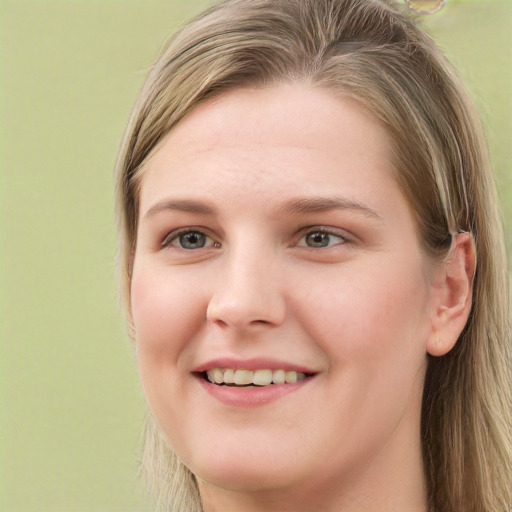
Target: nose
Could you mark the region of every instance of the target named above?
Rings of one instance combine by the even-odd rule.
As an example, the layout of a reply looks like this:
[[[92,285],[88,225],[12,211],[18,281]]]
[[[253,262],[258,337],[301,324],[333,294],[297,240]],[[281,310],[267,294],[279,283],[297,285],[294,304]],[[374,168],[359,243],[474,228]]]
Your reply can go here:
[[[286,315],[286,303],[282,288],[282,278],[276,258],[269,252],[258,250],[244,250],[226,254],[216,281],[216,287],[209,301],[207,309],[207,320],[222,327],[229,327],[236,330],[256,329],[266,328],[282,324]]]

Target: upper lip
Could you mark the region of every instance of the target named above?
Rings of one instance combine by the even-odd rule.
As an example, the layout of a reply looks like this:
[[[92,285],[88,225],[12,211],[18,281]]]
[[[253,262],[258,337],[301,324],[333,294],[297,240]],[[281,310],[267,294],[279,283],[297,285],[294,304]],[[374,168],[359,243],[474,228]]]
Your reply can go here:
[[[318,372],[302,364],[298,364],[289,362],[266,358],[260,358],[240,359],[229,357],[224,357],[220,358],[216,358],[203,363],[201,363],[192,370],[193,373],[201,373],[216,368],[242,369],[254,371],[260,369],[294,371],[306,374],[313,374]]]

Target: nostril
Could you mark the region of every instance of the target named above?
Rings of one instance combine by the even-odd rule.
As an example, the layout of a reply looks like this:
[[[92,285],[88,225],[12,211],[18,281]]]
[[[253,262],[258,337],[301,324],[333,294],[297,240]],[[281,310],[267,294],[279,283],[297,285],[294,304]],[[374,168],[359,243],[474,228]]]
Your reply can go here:
[[[231,261],[224,270],[225,274],[219,275],[217,285],[207,304],[206,315],[207,321],[211,324],[238,329],[275,326],[281,324],[285,318],[286,308],[286,302],[280,286],[279,280],[273,277],[278,271],[264,270],[272,266],[270,262],[267,266],[255,253],[248,254],[244,249],[243,254],[238,253],[234,257],[236,261]]]
[[[279,325],[283,322],[285,315],[285,308],[284,304],[266,304],[262,301],[252,303],[248,300],[241,300],[238,302],[228,302],[212,301],[209,305],[206,312],[206,321],[221,327],[229,327],[238,329],[253,328],[264,328]]]

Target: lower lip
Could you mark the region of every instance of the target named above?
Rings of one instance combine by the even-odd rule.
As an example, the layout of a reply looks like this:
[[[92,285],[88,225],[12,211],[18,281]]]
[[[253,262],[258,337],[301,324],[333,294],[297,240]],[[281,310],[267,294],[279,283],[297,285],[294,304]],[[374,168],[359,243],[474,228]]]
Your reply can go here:
[[[309,377],[303,380],[293,384],[282,384],[257,387],[258,386],[238,387],[214,384],[197,375],[196,377],[203,388],[214,398],[227,405],[242,407],[254,407],[264,405],[277,400],[291,393],[298,391],[308,384],[314,377]]]

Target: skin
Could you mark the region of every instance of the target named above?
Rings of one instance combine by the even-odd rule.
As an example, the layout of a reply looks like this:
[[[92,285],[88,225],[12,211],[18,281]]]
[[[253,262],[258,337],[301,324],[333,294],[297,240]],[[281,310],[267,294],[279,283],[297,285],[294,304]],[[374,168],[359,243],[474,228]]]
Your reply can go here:
[[[140,376],[150,408],[176,452],[197,477],[205,511],[416,511],[426,511],[419,433],[421,400],[427,352],[445,353],[455,342],[470,308],[470,280],[474,267],[470,238],[463,236],[455,240],[452,257],[440,264],[423,254],[410,209],[392,174],[390,142],[384,127],[354,102],[301,84],[284,84],[270,88],[233,90],[198,107],[168,135],[147,164],[140,191],[140,213],[131,289],[131,311]],[[262,405],[247,407],[223,403],[206,391],[194,369],[219,356],[242,360],[262,358],[308,368],[315,375],[294,391]],[[206,235],[204,246],[184,250],[182,228]],[[341,204],[325,204],[335,196]],[[321,239],[325,247],[311,247]]]

